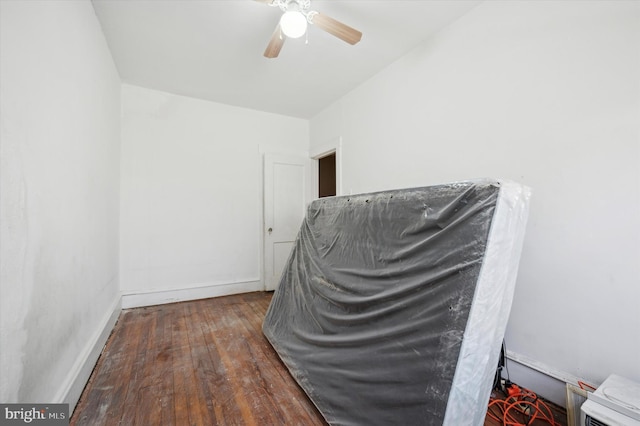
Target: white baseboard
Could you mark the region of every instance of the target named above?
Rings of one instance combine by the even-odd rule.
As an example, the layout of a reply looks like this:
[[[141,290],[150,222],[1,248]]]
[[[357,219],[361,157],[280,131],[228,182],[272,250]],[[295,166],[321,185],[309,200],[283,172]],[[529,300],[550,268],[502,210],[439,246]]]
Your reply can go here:
[[[260,280],[244,282],[206,285],[180,289],[128,293],[122,295],[122,308],[125,309],[194,300],[258,291],[264,291],[264,285]]]
[[[571,374],[553,368],[543,363],[521,354],[510,351],[507,351],[509,379],[513,382],[534,392],[540,396],[560,406],[565,407],[566,403],[566,383],[577,385],[579,381],[587,381]]]
[[[64,382],[54,400],[59,403],[68,403],[71,414],[80,398],[85,386],[88,381],[100,355],[118,319],[121,309],[121,297],[118,295],[107,312],[93,338],[89,340],[77,359],[74,365],[68,374]]]

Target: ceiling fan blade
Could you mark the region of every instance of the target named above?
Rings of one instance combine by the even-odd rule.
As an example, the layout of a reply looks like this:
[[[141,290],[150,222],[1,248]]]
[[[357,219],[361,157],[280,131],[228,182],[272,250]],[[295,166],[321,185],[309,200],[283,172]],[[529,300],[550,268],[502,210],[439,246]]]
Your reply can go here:
[[[263,55],[268,58],[277,58],[283,46],[285,39],[286,38],[282,35],[280,25],[278,25],[275,30]]]
[[[330,17],[317,12],[312,19],[312,24],[350,44],[354,45],[360,41],[362,37],[362,33],[359,31]]]

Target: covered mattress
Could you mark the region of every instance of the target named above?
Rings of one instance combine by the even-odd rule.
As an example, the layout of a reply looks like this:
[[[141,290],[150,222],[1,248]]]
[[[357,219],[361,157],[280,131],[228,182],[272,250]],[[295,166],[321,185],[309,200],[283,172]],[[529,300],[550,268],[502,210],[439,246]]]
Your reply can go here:
[[[419,188],[320,199],[311,203],[263,324],[264,333],[294,377],[331,425],[482,425],[484,418],[511,304],[528,211],[529,189],[516,183],[491,180],[482,180]]]

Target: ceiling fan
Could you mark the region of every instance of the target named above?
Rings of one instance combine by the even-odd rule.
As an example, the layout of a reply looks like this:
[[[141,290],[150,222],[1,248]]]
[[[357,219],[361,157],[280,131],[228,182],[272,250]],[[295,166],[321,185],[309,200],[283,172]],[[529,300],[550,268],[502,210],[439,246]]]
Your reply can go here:
[[[296,38],[300,37],[306,33],[308,23],[312,24],[350,44],[354,45],[360,41],[363,33],[332,18],[310,9],[311,0],[254,0],[274,7],[278,7],[284,12],[276,28],[263,55],[268,58],[276,58],[279,54],[283,46],[285,40],[285,36],[291,38]]]

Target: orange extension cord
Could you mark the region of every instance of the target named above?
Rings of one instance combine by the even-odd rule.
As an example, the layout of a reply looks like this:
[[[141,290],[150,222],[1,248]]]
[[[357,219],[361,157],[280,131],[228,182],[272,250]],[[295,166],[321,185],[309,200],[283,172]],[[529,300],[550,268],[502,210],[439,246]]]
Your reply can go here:
[[[488,407],[487,416],[505,426],[529,426],[536,420],[541,420],[553,426],[559,426],[555,423],[551,409],[543,402],[538,397],[534,392],[511,384],[508,390],[508,397],[504,400],[495,398],[491,398]]]

